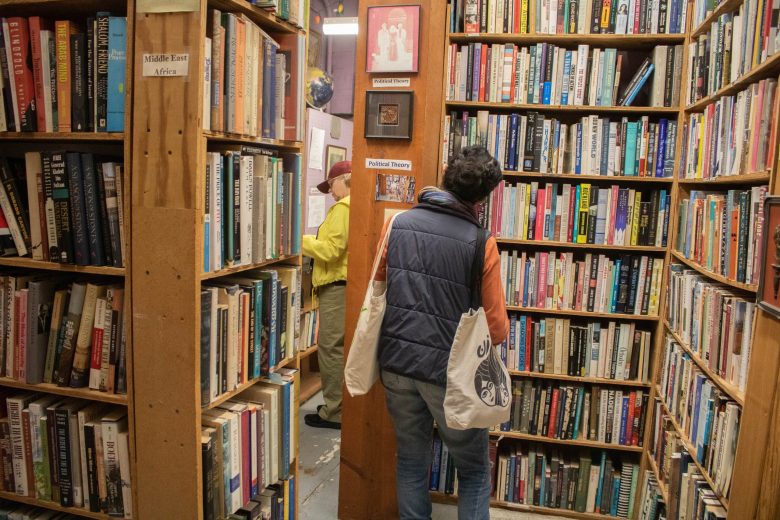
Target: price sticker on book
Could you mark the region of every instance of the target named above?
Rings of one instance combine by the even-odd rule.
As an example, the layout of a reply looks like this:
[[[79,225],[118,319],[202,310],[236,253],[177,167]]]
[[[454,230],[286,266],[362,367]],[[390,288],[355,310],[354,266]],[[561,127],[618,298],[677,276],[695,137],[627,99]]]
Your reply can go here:
[[[163,53],[165,54],[143,54],[143,60],[142,75],[145,77],[169,77],[188,76],[189,53],[179,54]]]

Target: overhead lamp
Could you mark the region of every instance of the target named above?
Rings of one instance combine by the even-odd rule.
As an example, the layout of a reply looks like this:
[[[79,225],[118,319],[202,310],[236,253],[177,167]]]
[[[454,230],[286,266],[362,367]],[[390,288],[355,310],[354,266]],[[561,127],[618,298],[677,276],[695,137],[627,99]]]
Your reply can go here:
[[[323,21],[323,33],[326,35],[358,35],[358,17],[326,17]]]

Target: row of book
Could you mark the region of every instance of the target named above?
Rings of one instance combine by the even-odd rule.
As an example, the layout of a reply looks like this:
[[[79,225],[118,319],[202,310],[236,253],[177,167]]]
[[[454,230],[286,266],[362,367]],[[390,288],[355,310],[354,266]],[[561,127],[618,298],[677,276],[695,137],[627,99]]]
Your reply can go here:
[[[2,215],[0,222],[0,241],[3,256],[29,256],[36,260],[82,265],[123,267],[124,263],[124,189],[122,163],[105,160],[88,153],[57,151],[25,152],[24,159],[0,156],[0,208]]]
[[[740,297],[721,285],[679,264],[671,264],[667,296],[667,318],[669,326],[698,358],[708,366],[711,371],[744,392],[747,384],[748,369],[752,347],[754,323],[757,312],[756,303]]]
[[[609,187],[593,185],[586,183],[576,185],[551,183],[546,185],[537,182],[510,184],[502,180],[488,198],[484,220],[494,236],[502,238],[587,244],[630,246],[666,246],[669,208],[671,204],[671,196],[666,189],[649,191],[641,191],[613,185]]]
[[[666,518],[682,520],[726,520],[727,513],[718,496],[709,485],[675,430],[670,417],[664,413],[660,403],[656,403],[656,413],[653,426],[654,431],[652,456],[659,471],[659,476],[666,487],[668,500],[665,504]]]
[[[646,256],[624,254],[613,258],[603,255],[585,254],[584,258],[575,260],[573,252],[538,252],[532,255],[524,251],[519,255],[516,250],[510,254],[507,250],[500,253],[500,264],[507,305],[536,308],[655,316],[658,312],[661,279],[663,271],[663,259]]]
[[[510,313],[510,327],[509,336],[499,351],[508,370],[586,377],[595,377],[614,380],[647,381],[650,367],[651,332],[638,329],[634,323],[620,323],[611,321],[607,323],[591,322],[584,324],[573,323],[567,318],[538,318]]]
[[[305,23],[308,14],[306,11],[308,4],[301,0],[250,0],[250,3],[264,10],[274,14],[277,17],[299,27],[308,27]]]
[[[246,272],[204,285],[201,291],[201,404],[204,406],[241,385],[269,373],[280,363],[295,356],[300,334],[300,270],[295,267],[281,267],[276,269]]]
[[[638,506],[638,520],[660,520],[666,518],[666,506],[662,492],[657,479],[652,470],[646,470],[642,477],[642,482],[640,486],[641,491]]]
[[[285,154],[282,158],[267,149],[243,146],[240,151],[212,152],[207,153],[204,222],[204,271],[209,272],[232,266],[256,264],[265,260],[298,254],[300,250],[301,222],[301,154]]]
[[[272,139],[301,140],[303,113],[303,83],[305,60],[305,38],[297,33],[269,35],[244,14],[235,14],[209,9],[208,36],[205,41],[203,119],[204,129]]]
[[[314,309],[303,314],[301,318],[302,322],[301,329],[301,336],[299,346],[299,351],[304,351],[310,348],[318,345],[319,319],[319,309]]]
[[[124,131],[126,79],[126,18],[114,16],[107,12],[99,12],[83,22],[64,20],[53,21],[37,16],[28,18],[12,17],[0,19],[0,67],[2,74],[0,89],[0,131],[47,132],[119,132]]]
[[[689,95],[688,102],[693,103],[704,97],[714,93],[723,87],[732,83],[775,54],[780,48],[778,8],[771,0],[746,0],[740,3],[736,11],[724,13],[713,21],[708,31],[700,35],[689,44],[689,62],[688,73]],[[693,11],[701,13],[701,0]]]
[[[700,113],[692,113],[683,127],[683,143],[685,158],[681,176],[687,179],[709,179],[765,171],[774,164],[775,150],[774,142],[777,131],[776,118],[772,115],[778,113],[777,79],[771,78],[750,85],[733,96],[725,96],[710,104]]]
[[[203,480],[204,519],[211,520],[230,518],[230,514],[237,514],[239,518],[261,518],[257,516],[246,516],[244,512],[263,512],[262,518],[294,518],[295,482],[291,470],[297,451],[297,416],[295,391],[296,369],[281,369],[275,379],[263,379],[243,392],[237,397],[202,412],[201,445]],[[256,502],[259,507],[249,502]]]
[[[652,122],[646,115],[633,122],[625,117],[618,120],[593,115],[580,118],[576,123],[569,124],[537,112],[505,114],[492,114],[487,111],[478,111],[476,117],[467,112],[452,111],[445,118],[445,130],[443,142],[443,157],[450,159],[466,146],[480,144],[486,147],[507,171],[615,176],[672,177],[675,163],[676,121],[662,118]]]
[[[464,32],[470,34],[486,33],[541,34],[673,34],[683,32],[687,14],[687,3],[680,0],[613,0],[609,2],[578,0],[556,2],[552,0],[455,0],[450,20],[450,32]]]
[[[741,407],[719,389],[698,367],[675,343],[667,341],[667,345],[672,347],[672,352],[667,352],[661,368],[660,394],[670,412],[696,452],[691,454],[704,468],[712,478],[716,491],[725,497],[729,496],[731,478],[740,426]]]
[[[510,420],[500,425],[500,431],[510,431],[564,440],[585,440],[624,446],[642,446],[648,394],[640,390],[618,390],[578,385],[568,385],[550,382],[525,380],[513,382],[513,397]]]
[[[0,375],[27,384],[49,383],[64,387],[82,388],[111,393],[126,394],[126,351],[124,317],[124,289],[119,285],[79,281],[72,282],[67,277],[24,273],[0,275]]]
[[[462,45],[452,44],[448,47],[446,88],[447,100],[514,104],[518,103],[573,106],[608,106],[642,104],[660,107],[669,107],[678,105],[682,70],[683,46],[656,46],[651,53],[638,67],[627,52],[611,48],[592,48],[586,44],[579,45],[575,51],[543,42],[524,48],[513,44],[491,44],[476,42]]]
[[[5,391],[0,408],[0,485],[4,491],[68,507],[75,507],[119,517],[132,518],[132,491],[127,414],[127,409],[111,407],[103,403],[94,403],[52,395],[33,393],[9,394]]]
[[[764,204],[767,194],[767,186],[755,186],[744,190],[738,189],[721,192],[712,192],[695,190],[690,192],[689,197],[679,201],[678,214],[677,250],[687,258],[695,262],[712,272],[741,283],[754,284],[758,282],[760,270],[763,266],[763,256],[761,252],[765,230],[764,213]]]

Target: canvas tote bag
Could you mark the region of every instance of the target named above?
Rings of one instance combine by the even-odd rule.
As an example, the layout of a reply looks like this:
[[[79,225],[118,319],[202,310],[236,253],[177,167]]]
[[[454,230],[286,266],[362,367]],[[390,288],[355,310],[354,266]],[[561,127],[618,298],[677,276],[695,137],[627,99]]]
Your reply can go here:
[[[462,315],[452,344],[447,371],[447,384],[444,402],[444,411],[447,427],[459,430],[471,428],[487,428],[507,421],[510,415],[511,399],[509,374],[492,343],[484,309],[481,303],[481,284],[487,231],[480,228],[475,257],[472,265],[471,282],[472,292],[470,310]]]
[[[392,218],[375,257],[370,280],[359,315],[358,321],[345,366],[345,381],[348,392],[353,397],[363,395],[369,392],[379,377],[378,348],[378,343],[386,307],[386,281],[373,281],[376,273],[381,256],[381,252],[385,250],[396,214]]]

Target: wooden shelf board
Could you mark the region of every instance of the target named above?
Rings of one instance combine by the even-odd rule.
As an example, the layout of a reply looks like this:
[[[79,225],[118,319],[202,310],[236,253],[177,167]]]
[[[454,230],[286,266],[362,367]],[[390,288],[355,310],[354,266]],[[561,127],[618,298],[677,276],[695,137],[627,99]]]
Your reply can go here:
[[[701,186],[721,185],[732,186],[730,185],[759,184],[768,183],[770,179],[770,173],[768,169],[767,171],[749,173],[731,176],[724,176],[707,179],[687,179],[683,178],[678,180],[678,184],[685,185],[696,185],[698,190]]]
[[[665,178],[659,177],[619,176],[595,175],[588,175],[571,173],[565,174],[553,174],[533,172],[521,172],[508,170],[504,170],[502,174],[506,177],[511,177],[535,179],[542,179],[548,182],[557,182],[560,180],[571,180],[583,182],[638,183],[647,183],[672,184],[674,180],[670,177]]]
[[[704,97],[696,102],[687,106],[685,112],[700,112],[708,105],[716,101],[722,97],[731,95],[743,90],[750,84],[771,76],[776,74],[780,69],[780,53],[777,53],[772,56],[743,75],[714,93]]]
[[[724,0],[697,26],[691,30],[690,36],[692,40],[709,30],[712,22],[717,20],[718,17],[723,14],[736,9],[742,4],[742,0]]]
[[[507,311],[513,311],[526,313],[544,314],[566,316],[578,316],[596,319],[635,320],[633,321],[659,321],[659,316],[638,315],[634,315],[614,313],[607,313],[557,309],[546,309],[531,307],[514,306],[506,305]]]
[[[201,275],[201,280],[206,280],[218,278],[235,274],[250,270],[261,268],[281,263],[298,258],[298,255],[289,255],[254,264],[241,265],[222,269],[215,271],[203,273]]]
[[[43,383],[39,384],[29,384],[2,377],[0,380],[0,387],[11,387],[31,391],[65,396],[87,400],[104,402],[123,406],[127,406],[128,402],[127,396],[123,394],[113,394],[82,388],[60,387],[56,385]]]
[[[70,507],[66,507],[54,502],[41,500],[30,497],[16,495],[15,493],[4,491],[0,491],[0,498],[20,503],[47,509],[55,511],[64,512],[77,516],[82,517],[98,519],[105,519],[116,518],[104,513],[95,513],[82,508]]]
[[[290,363],[295,363],[297,360],[297,356],[293,356],[285,359],[270,369],[270,372],[275,372],[279,370],[280,369],[289,367]]]
[[[572,376],[560,374],[554,374],[539,372],[534,372],[514,370],[507,370],[513,376],[540,379],[545,379],[576,382],[581,383],[587,383],[601,385],[611,385],[629,387],[646,388],[650,388],[650,383],[631,380],[618,380],[595,377]]]
[[[241,384],[233,390],[221,394],[214,400],[202,406],[202,409],[207,410],[215,408],[221,404],[235,397],[255,384],[260,380],[260,378],[256,378]]]
[[[666,330],[688,354],[701,371],[705,373],[710,380],[715,384],[740,406],[744,406],[744,393],[717,374],[713,372],[701,357],[693,351],[671,327],[667,320],[664,320],[663,323]]]
[[[471,42],[498,43],[533,44],[543,42],[555,44],[561,46],[575,46],[579,44],[602,45],[621,48],[636,48],[649,47],[657,45],[671,45],[684,43],[685,34],[637,34],[627,35],[605,34],[546,34],[542,33],[526,34],[488,33],[450,33],[449,38],[450,43],[467,43]]]
[[[314,354],[318,351],[318,345],[314,345],[304,350],[299,352],[299,359],[302,360]]]
[[[203,130],[204,135],[209,141],[264,146],[297,150],[303,147],[301,141],[292,141],[272,139],[258,137],[240,134]]]
[[[306,402],[321,390],[321,376],[317,373],[308,373],[301,378],[300,394],[300,400],[299,405]]]
[[[488,109],[519,110],[554,112],[595,113],[635,113],[644,115],[651,114],[671,114],[678,115],[679,111],[676,107],[649,107],[627,106],[603,106],[581,105],[556,105],[507,103],[499,102],[450,101],[445,102],[447,106],[455,108],[461,107],[465,108]]]
[[[294,33],[306,33],[302,29],[278,17],[274,14],[261,8],[252,5],[248,2],[244,0],[208,0],[208,7],[222,10],[238,14],[244,14],[263,29],[273,32]]]
[[[665,485],[663,481],[661,480],[659,471],[655,460],[648,450],[645,453],[647,460],[652,472],[655,474],[656,480],[663,499],[665,504],[669,503],[667,490]]]
[[[738,282],[727,278],[723,276],[710,271],[696,262],[688,259],[678,251],[672,249],[671,253],[673,258],[711,279],[735,289],[748,292],[755,293],[757,292],[757,285],[751,285]]]
[[[571,510],[513,503],[494,499],[491,497],[490,505],[494,507],[516,511],[520,511],[548,515],[562,516],[580,520],[596,520],[616,519],[620,518],[598,513],[583,513]],[[457,496],[431,491],[432,500],[437,503],[457,504]]]
[[[124,277],[126,273],[125,268],[121,268],[100,266],[79,266],[72,264],[66,264],[62,263],[41,261],[23,257],[2,257],[0,260],[0,266],[15,267],[55,271],[111,276]]]
[[[600,449],[634,452],[642,453],[643,448],[638,446],[627,446],[602,442],[579,439],[578,440],[551,438],[546,436],[526,434],[513,431],[490,431],[491,437],[503,437],[534,442],[584,447]]]
[[[682,429],[676,419],[667,406],[658,387],[656,387],[656,393],[659,397],[660,402],[664,411],[669,418],[681,442],[690,455],[692,460],[714,493],[725,509],[728,509],[728,499],[716,490],[714,482],[708,472],[698,460],[696,456],[696,450],[694,446]]]
[[[5,141],[57,141],[61,142],[76,141],[101,141],[117,142],[121,143],[126,135],[122,132],[113,133],[104,132],[0,132],[0,142]]]
[[[581,249],[602,251],[604,250],[623,251],[666,253],[666,247],[644,246],[627,246],[596,244],[586,244],[556,241],[540,240],[526,240],[520,239],[499,237],[495,239],[498,244],[533,246],[540,247],[562,248]]]

